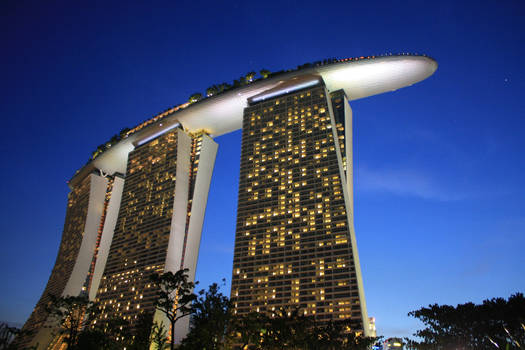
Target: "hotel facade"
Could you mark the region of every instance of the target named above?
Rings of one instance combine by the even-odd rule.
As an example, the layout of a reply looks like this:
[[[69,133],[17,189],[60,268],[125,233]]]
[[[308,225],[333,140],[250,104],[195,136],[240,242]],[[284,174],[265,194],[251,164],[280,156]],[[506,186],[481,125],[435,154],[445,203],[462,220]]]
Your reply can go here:
[[[437,63],[429,57],[416,55],[398,55],[335,60],[315,63],[248,83],[194,103],[186,103],[159,114],[125,133],[78,171],[69,182],[70,190],[62,239],[55,264],[41,298],[23,328],[29,335],[16,340],[20,347],[39,344],[45,348],[56,348],[61,340],[55,336],[56,326],[48,315],[49,296],[87,296],[102,307],[101,317],[120,317],[133,324],[141,313],[153,313],[156,320],[163,321],[163,316],[155,308],[156,290],[149,280],[149,275],[189,268],[190,279],[194,281],[207,198],[218,146],[213,138],[242,128],[241,162],[231,296],[235,314],[241,315],[256,311],[271,315],[295,308],[321,322],[344,319],[350,321],[352,331],[369,335],[369,325],[353,220],[352,112],[349,101],[398,89],[426,79],[437,69]],[[187,334],[190,319],[184,318],[176,326],[176,342]]]

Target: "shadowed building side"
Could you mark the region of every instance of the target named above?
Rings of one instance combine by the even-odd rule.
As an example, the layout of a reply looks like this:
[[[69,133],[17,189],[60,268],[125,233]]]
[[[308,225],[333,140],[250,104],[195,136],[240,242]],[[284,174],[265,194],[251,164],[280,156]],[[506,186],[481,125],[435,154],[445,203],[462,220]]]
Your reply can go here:
[[[299,308],[304,314],[322,322],[345,319],[350,320],[352,331],[368,334],[368,322],[353,227],[351,192],[351,179],[347,180],[345,172],[351,175],[351,148],[345,140],[345,134],[351,134],[351,111],[344,104],[344,93],[340,91],[336,98],[341,98],[337,122],[332,111],[332,101],[321,79],[309,79],[300,85],[303,89],[271,91],[251,99],[249,106],[244,112],[238,209],[231,294],[235,313],[241,315],[251,312],[261,312],[272,315],[279,309]]]

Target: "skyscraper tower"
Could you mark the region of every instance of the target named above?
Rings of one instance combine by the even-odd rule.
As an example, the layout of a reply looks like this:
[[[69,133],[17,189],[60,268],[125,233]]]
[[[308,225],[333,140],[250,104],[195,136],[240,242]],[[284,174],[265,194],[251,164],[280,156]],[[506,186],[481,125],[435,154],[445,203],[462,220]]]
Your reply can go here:
[[[329,92],[320,76],[305,76],[289,86],[267,91],[249,99],[249,106],[244,111],[239,197],[231,295],[236,314],[242,315],[251,312],[262,312],[272,315],[277,311],[298,308],[306,315],[322,321],[349,319],[352,330],[367,334],[368,320],[354,230],[352,196],[352,152],[352,115],[344,91]]]
[[[51,296],[75,296],[84,294],[103,308],[99,318],[121,318],[133,325],[141,313],[153,314],[156,321],[168,324],[163,315],[155,310],[155,301],[158,294],[150,280],[151,275],[188,268],[190,280],[194,280],[206,202],[218,145],[203,131],[185,132],[177,122],[168,132],[160,134],[148,132],[134,142],[134,147],[127,157],[127,176],[90,173],[83,178],[76,177],[70,184],[71,188],[62,243],[52,275],[44,292],[32,315],[24,326],[24,330],[33,333],[16,340],[20,347],[38,344],[55,349],[60,349],[61,341],[56,332],[57,326],[46,310]],[[187,317],[177,324],[178,341],[187,333],[190,321]]]
[[[135,149],[129,154],[126,180],[124,186],[120,209],[103,275],[97,290],[95,300],[103,309],[100,318],[122,317],[133,325],[140,313],[155,313],[155,303],[158,293],[150,279],[151,275],[188,268],[191,281],[195,276],[198,250],[208,192],[217,149],[217,145],[207,134],[200,132],[189,134],[179,128],[175,129],[151,140],[147,138],[138,142]],[[190,320],[185,319],[178,323],[179,330],[178,334],[185,334]],[[157,312],[155,318],[162,322],[163,315]]]

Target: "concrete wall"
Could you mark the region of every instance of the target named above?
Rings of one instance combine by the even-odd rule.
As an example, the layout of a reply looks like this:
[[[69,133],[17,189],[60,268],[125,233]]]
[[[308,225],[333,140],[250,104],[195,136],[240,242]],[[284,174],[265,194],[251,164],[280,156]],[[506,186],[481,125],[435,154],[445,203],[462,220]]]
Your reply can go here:
[[[192,141],[190,136],[182,130],[178,128],[177,143],[176,183],[175,187],[173,207],[173,212],[171,222],[170,234],[164,270],[166,272],[170,271],[173,272],[180,270],[183,251],[183,246],[185,234],[190,178],[189,180],[191,161],[191,145]],[[161,312],[157,310],[154,315],[154,321],[165,326],[169,333],[170,324],[166,316]]]
[[[186,245],[183,268],[189,268],[189,280],[194,282],[196,272],[198,256],[205,213],[210,185],[216,157],[218,146],[209,136],[203,135],[198,169],[195,181],[187,240]],[[177,344],[185,337],[189,330],[190,317],[186,317],[179,320],[176,326],[175,335],[175,340]]]
[[[365,336],[369,336],[370,329],[363,284],[358,251],[355,234],[354,221],[353,190],[353,152],[352,148],[353,122],[353,115],[346,95],[344,99],[345,107],[345,139],[346,165],[347,170],[346,175],[343,168],[342,157],[340,147],[335,147],[337,155],[342,183],[346,183],[346,186],[342,186],[345,202],[352,253],[356,274],[362,320],[363,330]],[[338,142],[336,125],[328,90],[325,89],[325,95],[327,99],[331,122],[334,141]]]
[[[115,176],[110,200],[108,206],[100,243],[96,262],[91,284],[91,287],[89,291],[89,300],[94,301],[104,270],[111,245],[120,207],[123,189],[125,180],[121,177]]]
[[[96,246],[98,234],[98,229],[104,208],[105,197],[107,189],[108,180],[104,177],[92,174],[88,212],[82,241],[79,253],[69,280],[62,294],[64,296],[78,296],[81,292],[89,272],[90,266],[92,261]]]

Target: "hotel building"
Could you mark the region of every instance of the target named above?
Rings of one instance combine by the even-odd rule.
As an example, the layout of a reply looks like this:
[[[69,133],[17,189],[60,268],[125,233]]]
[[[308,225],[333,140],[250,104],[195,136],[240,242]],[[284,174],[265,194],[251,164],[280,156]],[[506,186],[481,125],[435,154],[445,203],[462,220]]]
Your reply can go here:
[[[279,94],[271,90],[250,99],[244,114],[238,209],[231,296],[236,314],[242,315],[251,312],[262,312],[272,314],[277,310],[296,308],[319,321],[349,319],[352,329],[361,333],[369,327],[353,224],[352,194],[352,176],[346,173],[346,161],[351,169],[352,149],[352,115],[344,93],[341,89],[330,94],[321,78],[303,77],[309,87],[293,91],[295,85]]]
[[[240,181],[231,296],[236,314],[241,315],[253,311],[272,313],[278,309],[296,308],[320,321],[350,319],[352,330],[368,335],[369,326],[353,222],[352,115],[349,102],[411,85],[433,75],[438,63],[426,56],[414,55],[390,56],[375,56],[319,62],[257,80],[194,103],[185,103],[161,113],[123,134],[121,138],[97,154],[69,180],[70,190],[63,234],[55,265],[41,298],[23,328],[31,333],[15,340],[20,348],[38,343],[45,348],[59,348],[61,340],[55,337],[56,325],[48,316],[49,295],[62,296],[86,295],[102,307],[101,318],[121,317],[133,324],[141,312],[155,312],[156,291],[148,281],[151,274],[188,268],[194,281],[207,198],[218,146],[213,138],[239,129],[243,129]],[[189,319],[177,323],[176,342],[180,341],[188,331]],[[160,321],[163,316],[157,312],[154,317]]]

